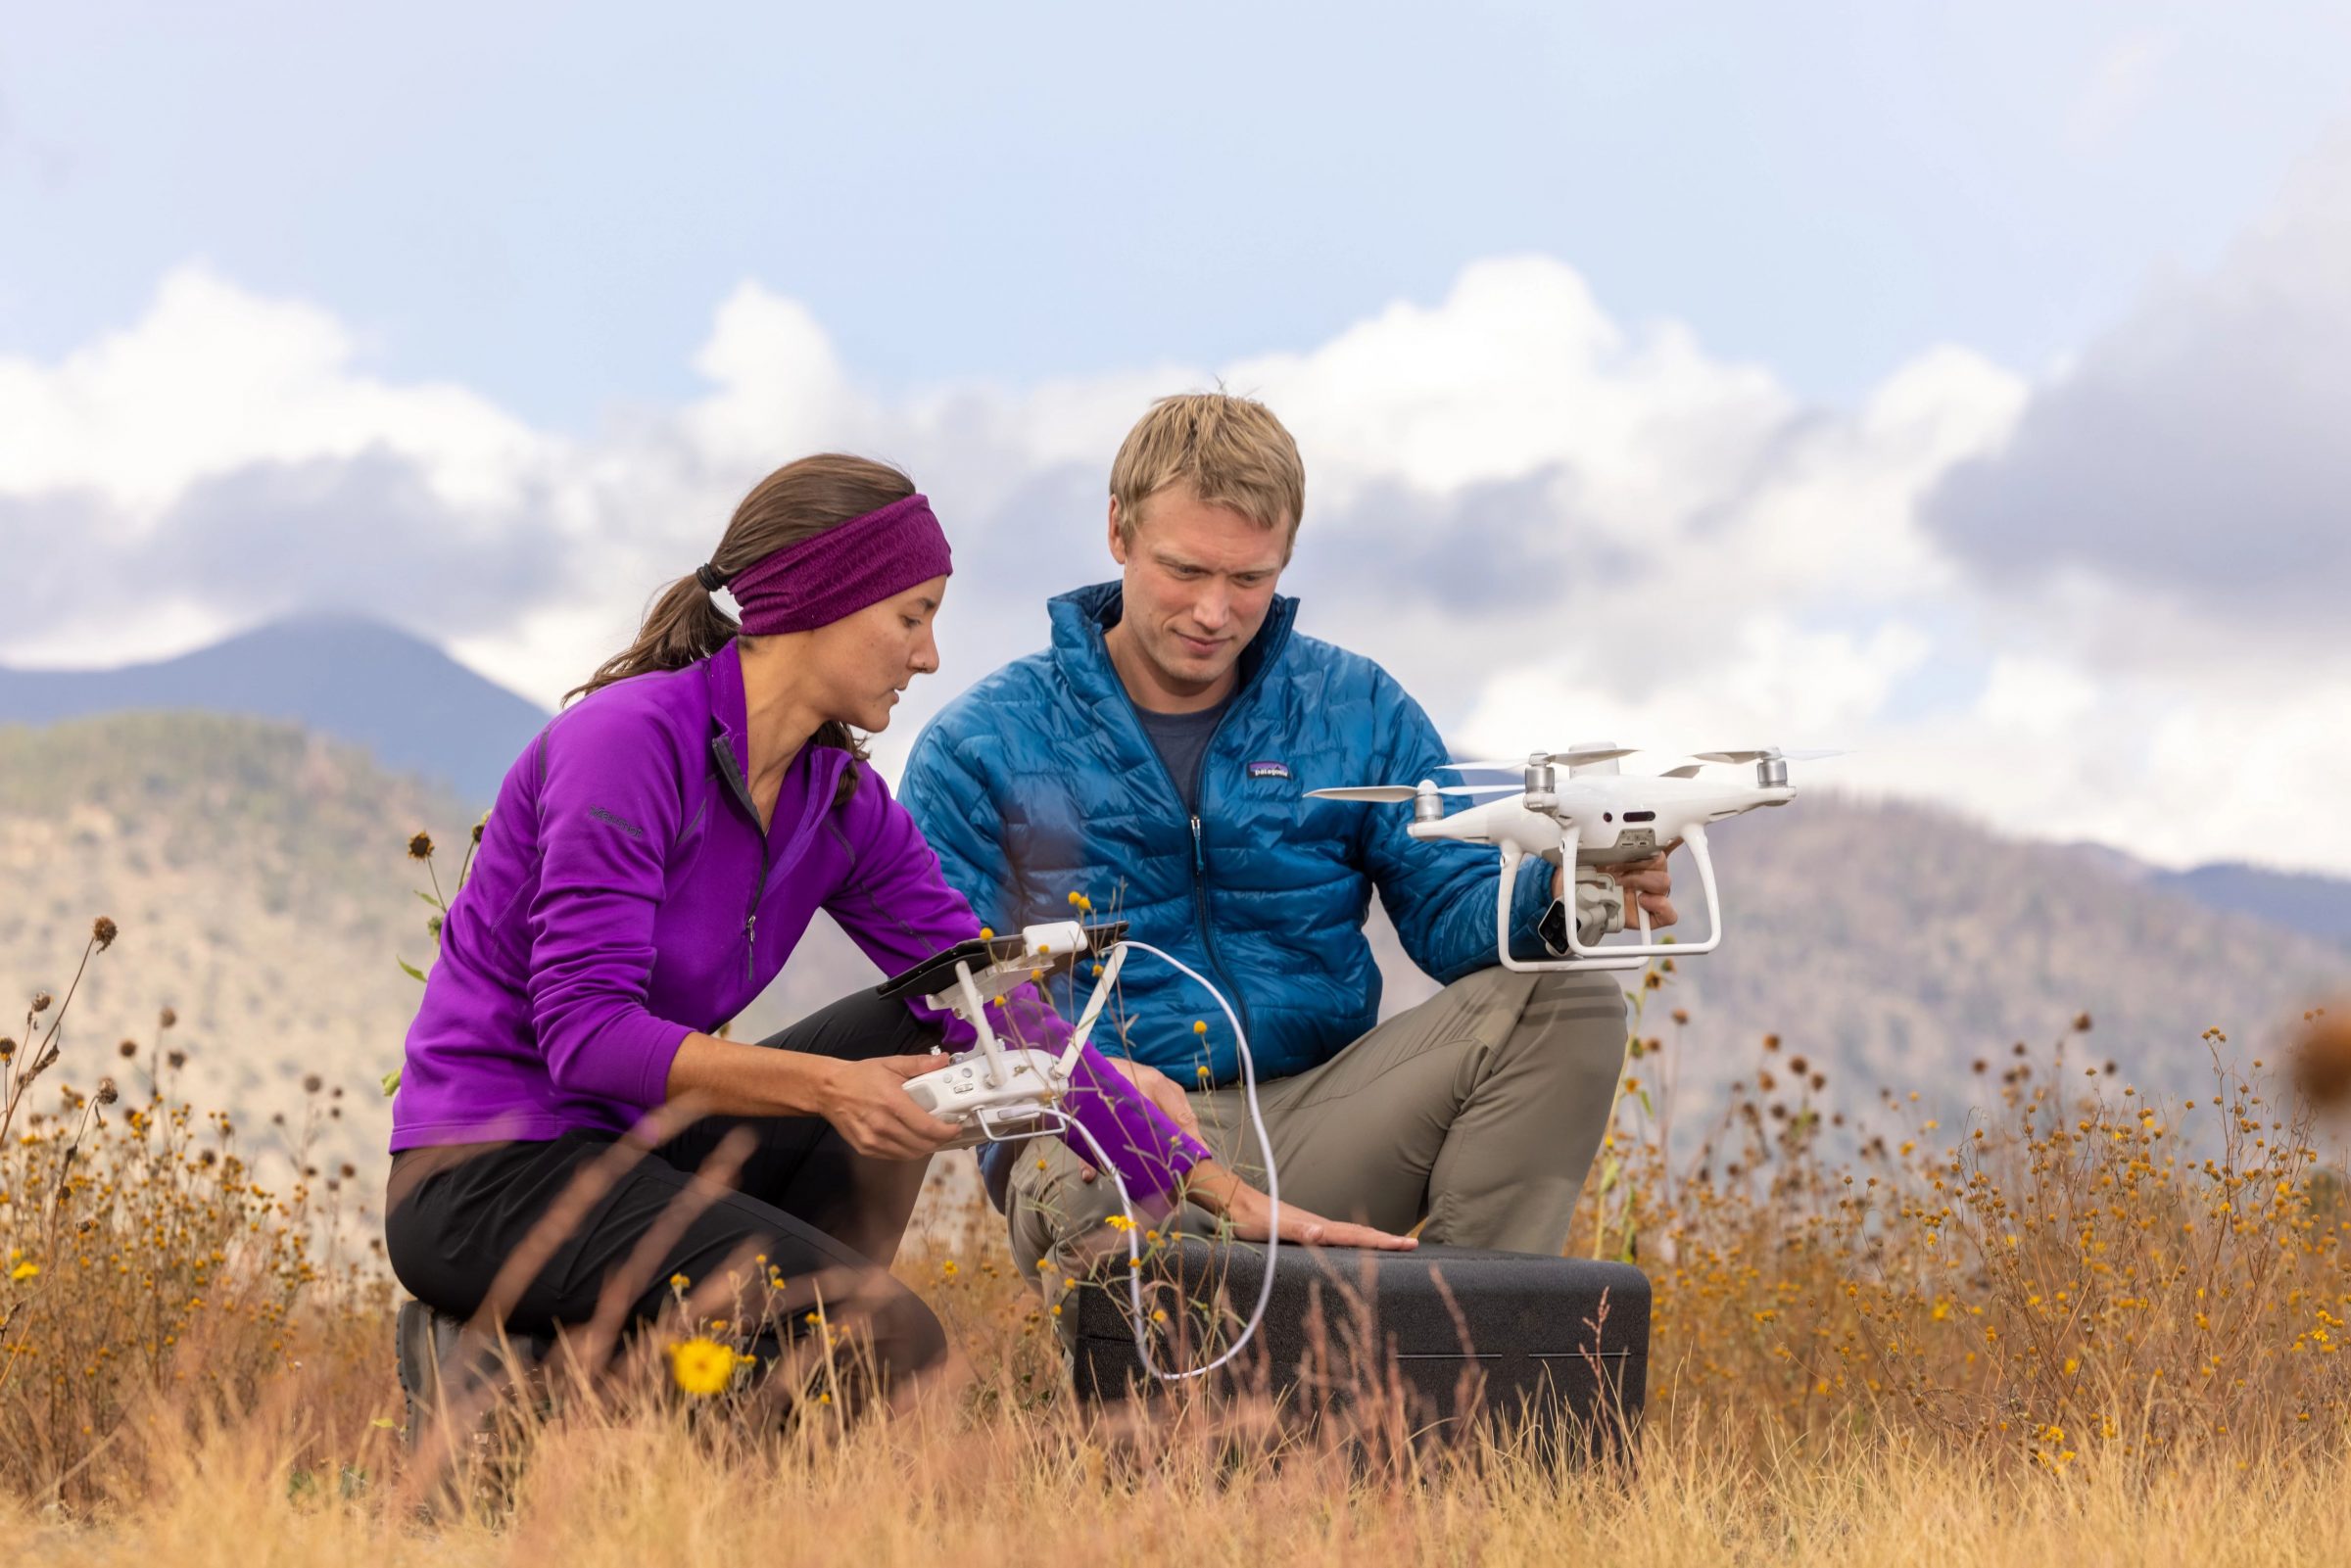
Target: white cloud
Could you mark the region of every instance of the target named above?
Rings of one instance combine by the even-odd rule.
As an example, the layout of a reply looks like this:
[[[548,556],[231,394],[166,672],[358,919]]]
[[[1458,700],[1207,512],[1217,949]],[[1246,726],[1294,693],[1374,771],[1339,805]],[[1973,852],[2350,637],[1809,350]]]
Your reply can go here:
[[[545,442],[527,426],[462,387],[429,384],[394,387],[356,372],[354,336],[329,312],[307,304],[260,299],[194,264],[166,277],[144,318],[47,366],[0,356],[0,493],[84,490],[110,499],[133,530],[152,522],[194,483],[259,463],[351,456],[377,448],[415,459],[452,506],[509,504]]]
[[[367,373],[358,335],[319,308],[259,298],[198,268],[173,273],[141,320],[52,364],[0,358],[0,546],[40,584],[0,632],[0,658],[68,662],[159,651],[338,594],[433,633],[475,666],[551,702],[629,636],[648,595],[703,558],[744,490],[774,460],[838,445],[902,461],[941,504],[960,561],[943,636],[950,673],[924,684],[879,750],[895,759],[926,712],[996,662],[1042,643],[1045,594],[1102,575],[1103,477],[1120,436],[1154,394],[1222,382],[1266,397],[1298,434],[1309,464],[1310,511],[1288,586],[1307,596],[1307,629],[1379,657],[1472,747],[1507,751],[1605,736],[1664,749],[1772,742],[1864,747],[1806,781],[1933,797],[2020,831],[2101,837],[2171,861],[2232,855],[2351,870],[2351,832],[2308,811],[2351,762],[2330,716],[2351,701],[2351,663],[2332,641],[2239,639],[2135,625],[2147,592],[2097,558],[1990,564],[1930,522],[1930,499],[1959,465],[2005,461],[2043,393],[1960,346],[1925,351],[1849,412],[1806,407],[1764,368],[1716,360],[1677,323],[1620,324],[1559,261],[1516,257],[1472,265],[1436,304],[1399,304],[1313,348],[1219,366],[1169,366],[1016,388],[959,384],[889,399],[857,381],[807,309],[746,281],[722,302],[693,360],[710,389],[680,408],[633,411],[588,442],[537,429],[462,387],[390,384]]]

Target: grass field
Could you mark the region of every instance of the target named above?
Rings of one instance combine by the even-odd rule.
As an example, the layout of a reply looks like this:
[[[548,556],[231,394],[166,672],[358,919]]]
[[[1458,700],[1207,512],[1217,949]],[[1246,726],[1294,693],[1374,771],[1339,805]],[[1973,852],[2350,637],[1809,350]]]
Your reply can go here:
[[[1146,1427],[1112,1429],[1071,1408],[1048,1328],[988,1214],[953,1213],[911,1242],[898,1271],[937,1307],[977,1376],[948,1400],[891,1418],[686,1390],[657,1342],[573,1392],[552,1418],[513,1413],[452,1467],[408,1456],[390,1358],[391,1287],[362,1228],[340,1222],[352,1173],[301,1167],[269,1179],[244,1163],[234,1121],[175,1102],[168,1020],[119,1055],[54,1047],[71,993],[25,1011],[0,1094],[0,1538],[21,1562],[533,1562],[1258,1560],[1982,1562],[2351,1561],[2350,1198],[2314,1144],[2310,1103],[2340,1096],[2351,1045],[2335,1017],[2306,1019],[2294,1093],[2208,1030],[2212,1089],[2182,1104],[2148,1104],[2083,1018],[2047,1044],[1978,1063],[1979,1115],[1941,1126],[1898,1093],[1849,1096],[1770,1036],[1718,1120],[1666,1137],[1679,1051],[1669,967],[1644,991],[1614,1131],[1585,1194],[1577,1249],[1640,1261],[1656,1288],[1648,1416],[1632,1467],[1560,1470],[1506,1446],[1343,1445],[1272,1431],[1202,1402]]]

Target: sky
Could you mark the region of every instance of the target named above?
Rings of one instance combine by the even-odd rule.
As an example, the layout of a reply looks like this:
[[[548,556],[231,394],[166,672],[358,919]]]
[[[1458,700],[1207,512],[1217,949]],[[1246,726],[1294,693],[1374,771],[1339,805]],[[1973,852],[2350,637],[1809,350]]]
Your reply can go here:
[[[72,667],[160,655],[299,609],[368,609],[439,641],[483,673],[550,703],[628,635],[648,594],[700,560],[748,483],[791,455],[835,445],[902,461],[938,502],[958,551],[939,676],[920,686],[879,749],[892,763],[926,713],[996,663],[1042,643],[1045,594],[1111,574],[1101,542],[1104,476],[1120,436],[1155,394],[1220,384],[1266,399],[1300,437],[1310,500],[1291,572],[1306,629],[1380,659],[1466,750],[1512,751],[1603,737],[1658,748],[1853,745],[1804,780],[1939,801],[2015,833],[2105,841],[2165,865],[2228,858],[2351,874],[2351,822],[2326,815],[2351,782],[2351,642],[2336,628],[2351,567],[2351,11],[2338,5],[1455,5],[875,7],[600,7],[32,6],[0,0],[0,555],[12,580],[0,662]]]

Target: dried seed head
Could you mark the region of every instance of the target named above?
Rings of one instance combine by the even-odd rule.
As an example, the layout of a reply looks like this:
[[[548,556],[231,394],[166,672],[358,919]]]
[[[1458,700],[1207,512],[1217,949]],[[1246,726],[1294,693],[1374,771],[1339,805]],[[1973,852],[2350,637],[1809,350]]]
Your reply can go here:
[[[1807,1059],[1800,1055],[1791,1057],[1789,1064],[1790,1069],[1800,1075],[1805,1074],[1810,1070]]]
[[[487,818],[481,822],[477,822],[471,830],[471,839],[477,845],[482,841]]]
[[[176,1025],[178,1021],[175,1009],[166,1006],[159,1012],[159,1026],[163,1029],[168,1029]]]
[[[2351,1021],[2339,1009],[2335,1015],[2315,1014],[2291,1048],[2291,1076],[2296,1089],[2313,1107],[2332,1111],[2351,1101]]]
[[[306,1094],[316,1094],[323,1088],[323,1079],[316,1073],[306,1074],[302,1081],[302,1086]]]
[[[1762,1038],[1763,1049],[1768,1052],[1775,1052],[1779,1050],[1781,1045],[1781,1040],[1779,1035],[1775,1033],[1768,1033]]]
[[[103,951],[110,947],[120,932],[115,921],[110,918],[101,916],[94,922],[92,936],[98,950]]]
[[[2078,1032],[2088,1032],[2092,1027],[2092,1022],[2090,1014],[2086,1011],[2078,1015],[2074,1022],[2073,1027]]]
[[[188,1056],[184,1050],[174,1049],[168,1054],[166,1059],[169,1067],[175,1070],[184,1067]]]
[[[12,1060],[17,1050],[17,1042],[11,1037],[0,1037],[0,1061]]]
[[[29,1011],[35,1015],[45,1012],[53,1003],[53,997],[47,991],[40,991],[35,993],[31,1000]]]
[[[347,1162],[340,1164],[339,1169],[340,1176],[344,1179],[351,1179],[357,1177],[357,1167],[352,1164]]]
[[[123,1059],[130,1059],[136,1056],[139,1048],[137,1042],[133,1039],[125,1038],[119,1043],[118,1056]]]
[[[111,1077],[102,1077],[99,1082],[95,1097],[99,1106],[107,1106],[116,1103],[120,1097],[119,1089]]]
[[[412,835],[408,845],[408,855],[411,860],[422,861],[429,859],[434,851],[434,844],[428,832],[420,831]]]

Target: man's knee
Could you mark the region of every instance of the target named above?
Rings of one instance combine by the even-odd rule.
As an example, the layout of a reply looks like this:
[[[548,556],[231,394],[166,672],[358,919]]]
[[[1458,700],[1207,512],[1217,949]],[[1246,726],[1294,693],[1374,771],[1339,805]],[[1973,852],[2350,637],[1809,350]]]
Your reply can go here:
[[[1621,1060],[1628,1041],[1626,995],[1610,974],[1604,972],[1550,972],[1538,975],[1511,1034],[1511,1044],[1564,1072],[1588,1071],[1596,1068],[1611,1068]]]
[[[1056,1259],[1062,1250],[1107,1228],[1106,1220],[1119,1210],[1115,1192],[1107,1181],[1086,1179],[1091,1167],[1057,1138],[1032,1138],[1012,1152],[1013,1167],[1006,1183],[1006,1214],[1017,1265],[1026,1270],[1036,1271],[1040,1262]]]

